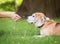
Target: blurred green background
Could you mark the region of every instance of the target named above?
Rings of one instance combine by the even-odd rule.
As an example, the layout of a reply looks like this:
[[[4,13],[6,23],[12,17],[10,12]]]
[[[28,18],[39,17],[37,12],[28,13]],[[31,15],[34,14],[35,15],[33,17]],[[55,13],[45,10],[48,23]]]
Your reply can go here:
[[[16,11],[17,8],[16,7],[21,5],[23,1],[24,0],[0,0],[0,11]]]

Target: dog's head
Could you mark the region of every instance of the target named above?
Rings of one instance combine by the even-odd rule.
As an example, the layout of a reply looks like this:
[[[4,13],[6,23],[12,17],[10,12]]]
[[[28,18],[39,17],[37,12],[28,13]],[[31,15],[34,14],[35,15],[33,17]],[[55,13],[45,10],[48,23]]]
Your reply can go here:
[[[39,27],[43,25],[46,20],[49,20],[48,16],[47,18],[43,13],[37,12],[35,13],[33,13],[32,16],[28,16],[27,22],[28,21],[30,23],[34,23],[36,27]]]

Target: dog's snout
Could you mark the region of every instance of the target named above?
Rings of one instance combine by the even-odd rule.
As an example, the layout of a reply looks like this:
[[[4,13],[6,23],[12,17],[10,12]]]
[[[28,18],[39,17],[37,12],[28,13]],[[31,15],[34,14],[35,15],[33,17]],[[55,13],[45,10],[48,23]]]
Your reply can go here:
[[[29,19],[29,16],[26,18]]]

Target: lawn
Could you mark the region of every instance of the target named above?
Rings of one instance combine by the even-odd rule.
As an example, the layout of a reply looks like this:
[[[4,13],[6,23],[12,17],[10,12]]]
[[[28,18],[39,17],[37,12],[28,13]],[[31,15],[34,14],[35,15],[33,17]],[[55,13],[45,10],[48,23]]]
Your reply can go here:
[[[39,34],[39,28],[36,28],[33,24],[29,24],[26,20],[27,19],[22,19],[17,22],[15,22],[12,20],[8,18],[0,18],[0,44],[60,44],[60,36],[52,36],[46,37],[48,36],[41,38],[37,38],[37,39],[32,36]],[[54,18],[55,21],[60,22],[60,18]]]

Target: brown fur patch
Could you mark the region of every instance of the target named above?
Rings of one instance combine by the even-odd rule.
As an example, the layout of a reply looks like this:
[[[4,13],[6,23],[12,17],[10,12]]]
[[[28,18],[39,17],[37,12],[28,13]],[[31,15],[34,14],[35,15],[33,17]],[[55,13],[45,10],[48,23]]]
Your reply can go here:
[[[49,20],[45,22],[45,24],[49,25],[55,22],[51,20]]]
[[[42,13],[38,13],[40,12],[36,13],[35,12],[35,16],[41,19],[42,19],[46,16]]]

